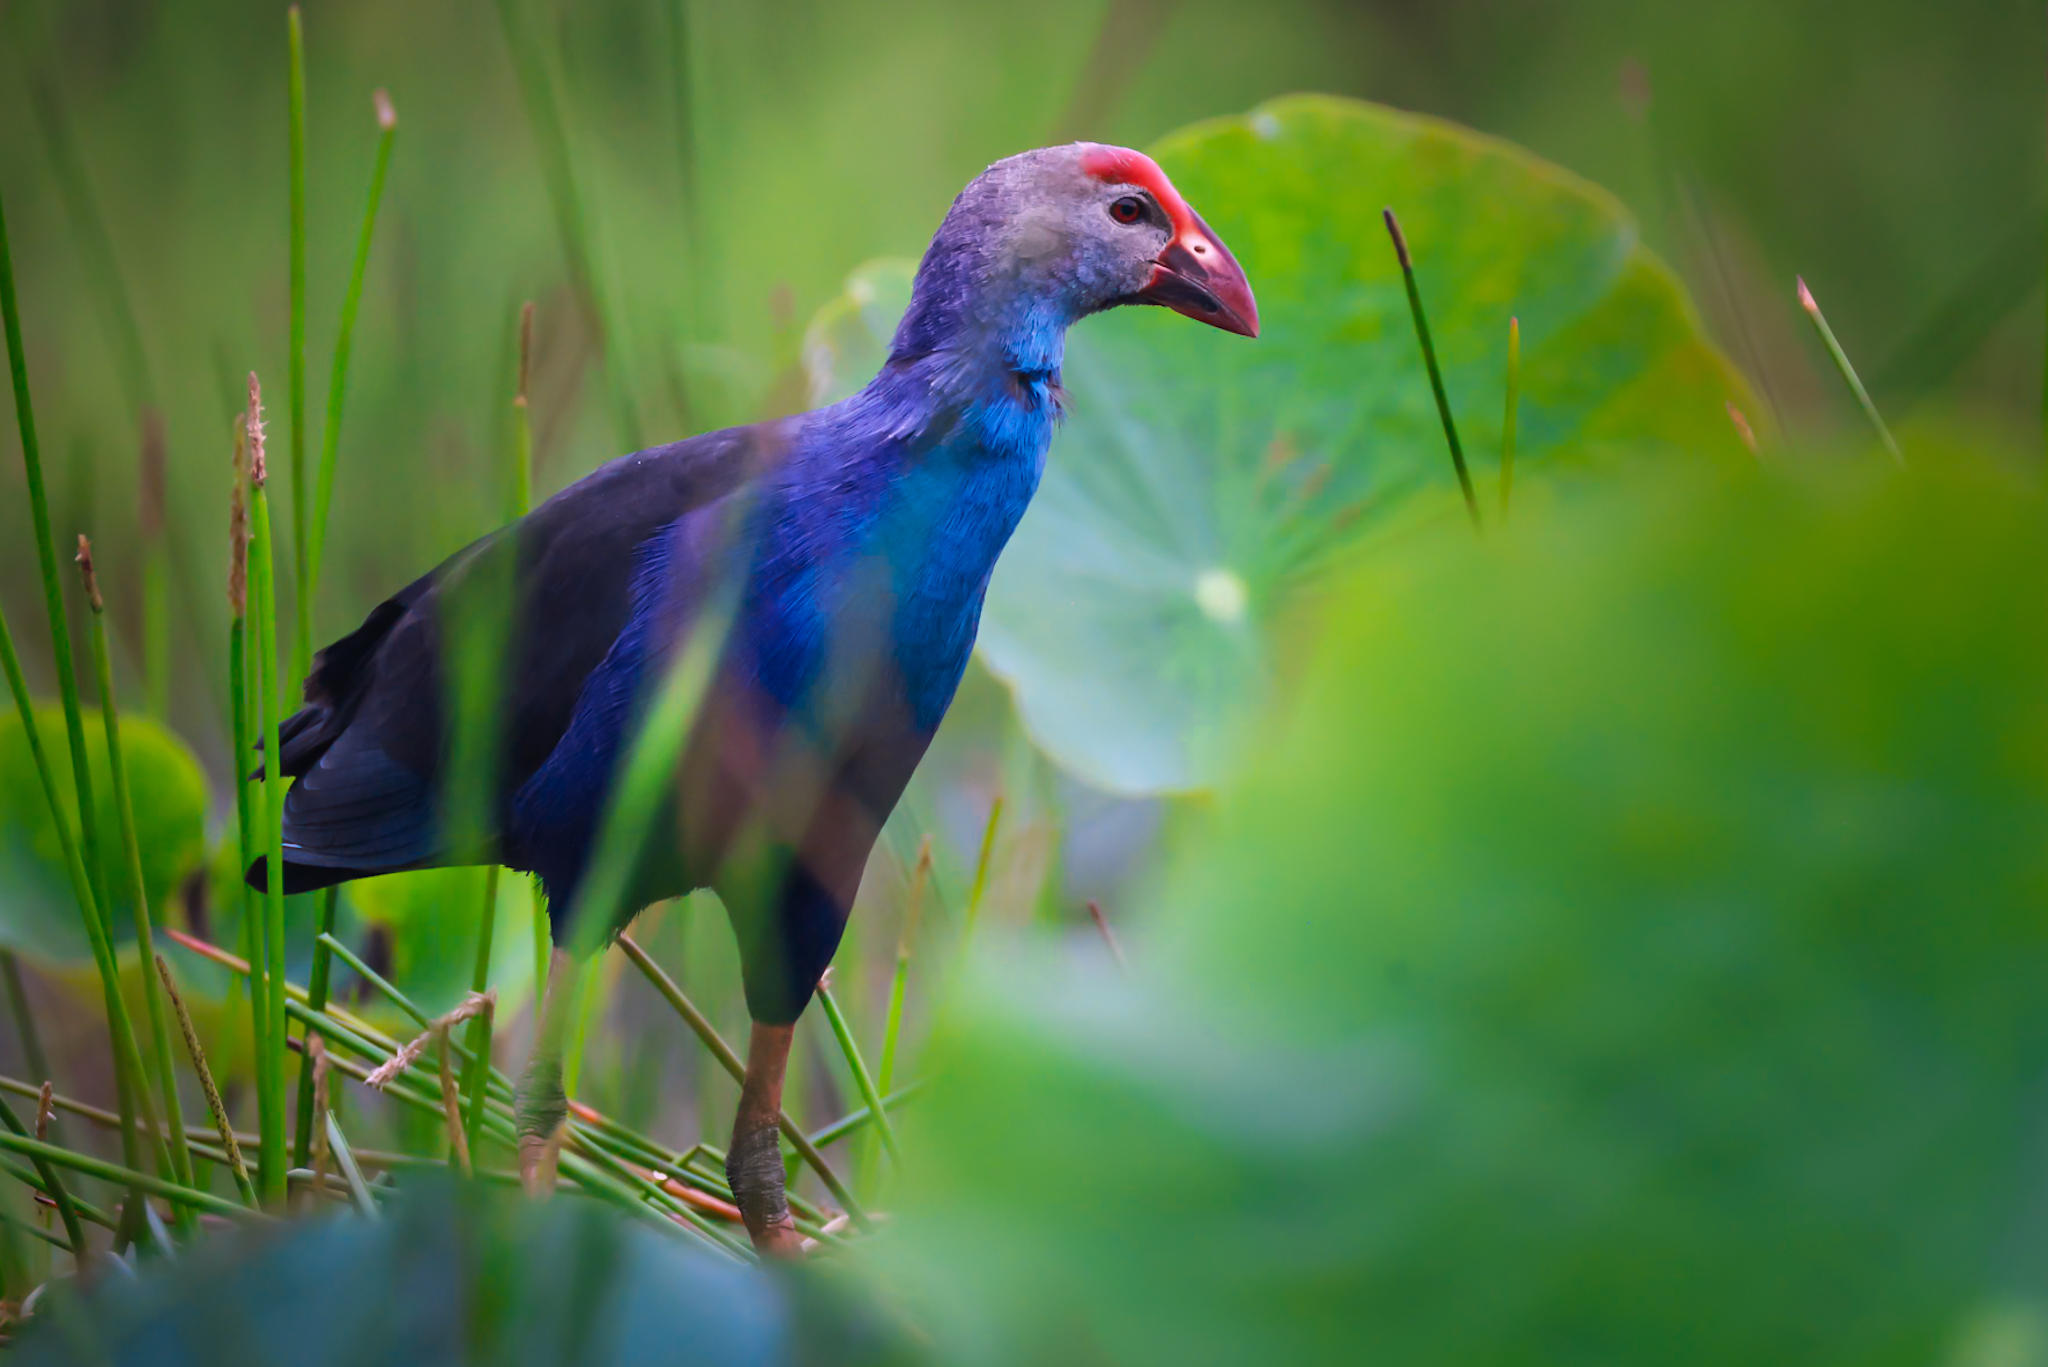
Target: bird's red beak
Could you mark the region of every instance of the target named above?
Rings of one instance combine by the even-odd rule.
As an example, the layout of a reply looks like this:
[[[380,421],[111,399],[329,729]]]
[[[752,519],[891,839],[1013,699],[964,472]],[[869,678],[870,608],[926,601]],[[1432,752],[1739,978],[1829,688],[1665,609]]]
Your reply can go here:
[[[1184,315],[1241,336],[1257,338],[1259,325],[1256,303],[1245,275],[1229,250],[1192,209],[1185,210],[1186,223],[1155,260],[1151,280],[1138,296],[1144,302],[1165,306]]]

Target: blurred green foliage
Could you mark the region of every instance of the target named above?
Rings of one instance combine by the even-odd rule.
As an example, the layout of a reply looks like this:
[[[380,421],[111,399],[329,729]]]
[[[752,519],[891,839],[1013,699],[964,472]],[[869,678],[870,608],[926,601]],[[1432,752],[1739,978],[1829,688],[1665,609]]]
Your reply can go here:
[[[90,949],[66,868],[57,832],[18,714],[10,707],[0,715],[0,946],[21,951],[51,966],[90,963]],[[181,740],[147,717],[127,717],[122,721],[121,736],[142,859],[145,892],[159,924],[180,924],[180,916],[165,914],[203,864],[207,789],[199,763]],[[109,898],[117,942],[134,935],[132,885],[115,832],[119,830],[103,730],[88,726],[85,739],[102,837],[96,886]],[[74,777],[64,752],[65,719],[55,703],[36,708],[36,725],[77,840]]]
[[[1359,573],[1334,603],[1298,696],[1129,932],[1128,980],[1096,953],[987,956],[934,1054],[941,1086],[905,1123],[916,1186],[892,1257],[949,1361],[1944,1362],[2002,1324],[2039,1348],[2048,1312],[2048,1241],[2040,1215],[2041,1061],[2048,1046],[2048,637],[2028,628],[2048,590],[2048,509],[2036,483],[1960,459],[1900,480],[1662,479],[1536,518],[1480,545],[1455,526]]]

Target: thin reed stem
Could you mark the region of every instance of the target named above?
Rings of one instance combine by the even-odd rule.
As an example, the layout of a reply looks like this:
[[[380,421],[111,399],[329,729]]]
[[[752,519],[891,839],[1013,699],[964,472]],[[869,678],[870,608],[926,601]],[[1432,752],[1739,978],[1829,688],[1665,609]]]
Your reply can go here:
[[[324,1009],[330,988],[331,957],[324,944],[330,940],[337,921],[339,893],[338,887],[330,887],[320,892],[320,910],[308,983],[308,997],[315,1010]],[[310,1160],[315,1124],[315,1069],[313,1059],[302,1060],[294,1134],[294,1163],[304,1167]]]
[[[1458,482],[1475,530],[1481,528],[1482,523],[1473,483],[1467,466],[1429,328],[1408,244],[1393,208],[1383,210],[1383,218],[1393,244],[1402,275],[1419,344]]]
[[[820,982],[817,997],[844,1055],[857,1087],[875,1118],[876,1129],[893,1165],[900,1170],[902,1163],[900,1147],[894,1128],[888,1118],[882,1092],[877,1086],[865,1063],[851,1029],[827,982]]]
[[[373,105],[380,132],[358,244],[341,310],[331,368],[314,497],[309,526],[308,577],[305,592],[309,620],[324,563],[324,546],[335,480],[352,343],[374,237],[374,231],[397,128],[396,114],[385,90],[373,91]]]
[[[267,1216],[207,1192],[36,1140],[9,1133],[0,1133],[0,1149],[21,1154],[32,1159],[40,1157],[57,1166],[67,1168],[104,1181],[144,1192],[204,1213],[219,1215],[242,1221],[264,1220]]]
[[[267,466],[258,381],[252,372],[249,383],[249,418],[251,536],[249,574],[255,630],[253,679],[265,759],[263,771],[262,842],[266,865],[262,944],[267,1016],[263,1033],[271,1041],[265,1071],[269,1105],[261,1107],[259,1169],[266,1206],[281,1211],[287,1196],[283,1041],[286,1037],[282,822],[283,780],[280,737],[277,624],[272,530],[267,489]]]
[[[921,840],[909,885],[888,1000],[883,1048],[879,1064],[877,1086],[885,1098],[892,1085],[898,1056],[909,968],[926,890],[932,871],[933,837],[927,833]],[[875,1139],[866,1147],[862,1155],[860,1178],[863,1190],[873,1192],[880,1141]]]
[[[604,381],[611,408],[615,439],[628,450],[641,448],[638,413],[630,386],[624,330],[611,324],[611,300],[595,263],[585,198],[575,173],[561,100],[541,48],[520,11],[519,0],[496,0],[498,15],[541,164],[544,181],[574,289],[592,335],[598,340]]]
[[[145,965],[155,957],[154,931],[119,724],[119,716],[106,637],[104,600],[97,581],[90,541],[79,535],[77,561],[89,610],[89,637],[100,701],[108,764],[139,949]],[[154,974],[144,972],[144,995],[155,1060],[159,1093],[168,1127],[171,1174],[179,1183],[190,1185],[194,1179],[190,1154],[186,1146],[173,1047],[162,994]]]
[[[1801,277],[1797,282],[1798,298],[1838,373],[1884,448],[1896,465],[1903,469],[1905,463],[1901,450],[1882,418],[1845,351],[1835,335],[1805,281]]]
[[[21,972],[18,957],[13,950],[0,949],[0,981],[4,981],[10,1003],[10,1009],[22,1048],[24,1061],[34,1075],[47,1081],[53,1076]],[[40,749],[39,737],[34,744]],[[0,623],[0,631],[4,631],[4,623]],[[48,764],[44,758],[38,764]]]
[[[52,645],[52,657],[57,675],[73,769],[83,860],[93,898],[80,908],[90,918],[99,904],[99,864],[96,813],[74,662],[69,637],[32,404],[3,201],[0,201],[0,323],[4,325],[28,497]]]
[[[963,938],[971,935],[977,923],[986,890],[999,825],[1004,803],[1003,797],[999,792],[992,800],[980,847],[965,914]]]
[[[306,410],[306,163],[304,53],[301,11],[296,3],[288,8],[289,276],[288,374],[290,511],[291,518],[295,628],[292,661],[295,677],[303,677],[309,668],[311,631],[311,570],[305,452]]]

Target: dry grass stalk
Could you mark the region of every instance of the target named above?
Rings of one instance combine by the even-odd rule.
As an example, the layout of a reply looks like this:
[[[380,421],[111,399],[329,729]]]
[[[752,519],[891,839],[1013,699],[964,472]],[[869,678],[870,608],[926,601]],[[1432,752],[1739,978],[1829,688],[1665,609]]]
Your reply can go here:
[[[495,994],[493,990],[483,993],[471,993],[467,1000],[431,1024],[426,1031],[405,1045],[390,1059],[369,1074],[366,1081],[370,1086],[381,1089],[415,1063],[435,1039],[436,1033],[495,1009]]]
[[[255,1192],[221,1096],[207,1062],[190,1015],[176,986],[167,962],[162,954],[156,954],[155,965],[201,1085],[221,1145],[227,1155],[231,1171],[244,1198],[254,1204]]]
[[[35,1137],[38,1142],[47,1142],[48,1130],[54,1115],[54,1091],[52,1082],[46,1079],[41,1085],[34,1129]]]
[[[248,438],[250,479],[253,487],[262,488],[267,484],[267,467],[260,385],[257,375],[251,371],[248,380],[248,406],[243,425]]]

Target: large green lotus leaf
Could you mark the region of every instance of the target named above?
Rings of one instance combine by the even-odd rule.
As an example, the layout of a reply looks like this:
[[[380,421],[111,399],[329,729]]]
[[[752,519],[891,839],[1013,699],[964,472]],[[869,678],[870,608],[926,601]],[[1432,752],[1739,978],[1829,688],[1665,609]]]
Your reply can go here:
[[[1396,208],[1411,243],[1457,420],[1490,512],[1500,440],[1509,316],[1520,317],[1524,360],[1518,465],[1524,489],[1630,462],[1744,459],[1724,407],[1745,395],[1670,274],[1640,244],[1636,227],[1607,194],[1510,146],[1440,122],[1349,100],[1303,95],[1169,136],[1152,152],[1240,259],[1258,295],[1264,333],[1255,343],[1221,334],[1158,309],[1124,309],[1084,323],[1071,334],[1065,377],[1071,405],[1041,489],[992,580],[980,638],[985,661],[1013,686],[1031,732],[1066,768],[1110,791],[1141,793],[1206,787],[1232,753],[1241,723],[1273,677],[1275,625],[1332,560],[1400,522],[1458,513],[1439,496],[1453,478],[1381,208]],[[909,292],[907,264],[864,267],[806,338],[815,399],[835,398],[867,380]]]
[[[0,943],[53,965],[90,964],[90,948],[62,855],[61,845],[18,713],[10,709],[0,716]],[[187,880],[204,862],[205,779],[197,760],[178,737],[145,717],[124,717],[121,738],[141,852],[145,890],[159,925],[181,922],[167,910]],[[99,833],[99,885],[109,892],[117,942],[133,937],[132,879],[122,854],[116,805],[106,760],[104,733],[95,715],[86,717],[86,741]],[[35,722],[75,836],[77,832],[76,799],[62,710],[55,702],[35,708]]]
[[[464,867],[388,875],[350,883],[347,893],[361,922],[388,937],[390,981],[425,1011],[436,1014],[450,1010],[467,996],[474,972],[485,881],[483,869]],[[499,879],[489,981],[498,993],[498,1012],[509,1015],[532,989],[535,958],[533,925],[534,901],[530,878],[505,871]]]
[[[1562,503],[1481,544],[1453,524],[1332,590],[1328,625],[1297,692],[1127,936],[1128,976],[1088,944],[1059,957],[991,947],[932,1051],[940,1088],[903,1118],[910,1184],[889,1256],[946,1362],[1847,1363],[2038,1362],[2048,1343],[2048,1227],[2040,1217],[2043,1060],[2048,1050],[2048,633],[2030,629],[2048,592],[2048,503],[2003,476],[1920,476],[1823,491],[1689,478]]]

